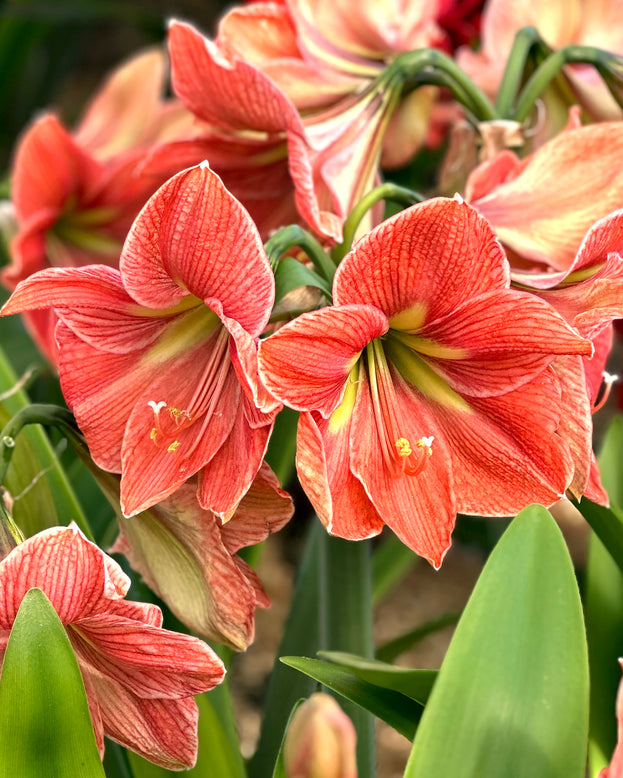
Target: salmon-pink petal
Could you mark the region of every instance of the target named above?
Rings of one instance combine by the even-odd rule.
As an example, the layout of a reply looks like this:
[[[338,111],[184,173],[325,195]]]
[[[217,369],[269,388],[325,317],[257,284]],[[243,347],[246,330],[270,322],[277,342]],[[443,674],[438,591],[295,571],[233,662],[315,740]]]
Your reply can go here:
[[[252,129],[273,133],[284,132],[290,125],[302,127],[293,105],[278,87],[257,68],[240,59],[231,60],[214,44],[188,24],[174,21],[170,24],[168,37],[172,68],[171,77],[174,91],[194,114],[214,126],[233,131]]]
[[[518,176],[471,202],[473,206],[487,218],[503,243],[524,258],[546,263],[555,270],[562,271],[569,269],[575,258],[577,249],[590,226],[597,220],[620,207],[623,191],[623,173],[617,162],[623,152],[623,122],[595,124],[563,132],[537,150]]]
[[[237,413],[227,437],[220,447],[199,472],[197,496],[201,506],[218,514],[221,518],[229,519],[241,500],[250,487],[261,465],[272,429],[273,421],[270,417],[265,417],[267,424],[254,428],[249,424],[247,408],[254,416],[254,408],[250,400],[241,392]]]
[[[268,535],[281,529],[293,515],[294,508],[291,497],[280,486],[277,478],[266,462],[263,462],[249,490],[240,502],[236,511],[231,519],[221,527],[221,537],[230,554],[234,554],[241,548],[259,543],[266,539]]]
[[[173,22],[169,30],[169,42],[172,65],[173,88],[184,104],[199,117],[213,126],[232,132],[241,131],[261,131],[287,140],[290,171],[295,184],[297,204],[301,214],[312,228],[336,240],[340,238],[341,220],[332,213],[321,210],[316,193],[309,146],[302,120],[293,104],[277,85],[262,71],[242,59],[229,59],[218,47],[187,24]]]
[[[574,464],[574,474],[568,489],[576,499],[580,499],[587,486],[592,462],[592,436],[593,430],[590,401],[582,359],[578,356],[567,356],[561,355],[555,360],[552,366],[561,385],[561,416],[558,428],[558,432],[569,448]]]
[[[102,309],[114,312],[129,312],[134,302],[124,289],[118,271],[103,265],[94,265],[80,268],[51,268],[38,272],[20,283],[1,311],[5,315],[30,310],[48,308],[79,307],[88,311]]]
[[[91,670],[89,679],[98,699],[102,719],[106,735],[116,742],[166,769],[179,770],[193,766],[196,762],[198,743],[197,737],[198,711],[194,698],[190,697],[179,700],[139,699],[120,684]]]
[[[451,452],[458,511],[464,513],[495,516],[514,515],[529,503],[552,504],[563,495],[573,475],[573,463],[568,447],[556,433],[560,414],[560,385],[549,369],[524,386],[499,397],[469,399],[471,413],[439,405],[435,405],[435,418]]]
[[[299,479],[319,518],[330,534],[353,540],[365,539],[379,534],[384,526],[383,521],[368,497],[361,483],[352,473],[350,467],[350,441],[351,419],[348,415],[333,424],[317,413],[301,413],[298,426],[296,464]]]
[[[260,375],[267,388],[287,405],[298,410],[317,410],[327,417],[342,400],[350,372],[355,365],[363,348],[375,338],[384,334],[388,328],[387,318],[380,311],[369,305],[360,304],[328,308],[303,314],[260,343],[259,353]]]
[[[518,175],[529,160],[522,160],[513,152],[509,150],[502,150],[492,158],[483,162],[471,172],[465,186],[465,199],[471,203],[479,200],[487,195],[498,186],[512,180]]]
[[[47,266],[46,255],[46,233],[57,221],[61,213],[61,206],[52,206],[43,208],[33,213],[22,222],[19,232],[14,236],[10,243],[11,264],[3,268],[0,277],[10,288],[14,288],[17,283]]]
[[[163,88],[165,72],[164,52],[158,49],[150,49],[133,57],[112,72],[91,102],[74,135],[78,143],[104,160],[144,141],[159,109],[160,95]]]
[[[165,498],[212,459],[230,434],[239,412],[240,387],[231,364],[221,366],[222,380],[214,379],[208,387],[203,376],[206,367],[205,352],[208,346],[205,342],[167,362],[167,372],[160,376],[138,395],[134,394],[134,407],[128,418],[122,448],[121,504],[124,515],[131,516]],[[207,392],[211,393],[210,407],[193,418],[191,413],[184,422],[184,412],[193,404],[193,397]],[[166,420],[166,428],[158,429],[157,413],[162,413]],[[171,374],[184,375],[184,383],[171,383]],[[182,422],[176,428],[178,411]],[[166,406],[156,410],[163,402]]]
[[[78,146],[54,115],[46,115],[38,120],[27,130],[18,147],[14,168],[11,194],[19,222],[42,209],[63,208],[69,198],[73,196],[79,202],[88,198],[100,174],[101,167]]]
[[[531,294],[509,290],[502,295],[498,292],[481,295],[458,306],[451,315],[422,328],[414,339],[417,344],[421,337],[426,345],[422,347],[424,358],[459,394],[480,397],[503,394],[529,381],[551,363],[554,355],[573,353],[590,356],[593,349],[590,341],[583,339],[546,303]],[[426,358],[426,349],[430,342],[430,357]]]
[[[133,620],[144,624],[148,624],[154,627],[161,627],[163,619],[162,612],[159,607],[151,603],[134,602],[123,600],[110,602],[106,612],[120,618]],[[117,551],[114,547],[110,553],[116,553]]]
[[[384,222],[360,240],[339,266],[334,280],[334,300],[337,305],[356,303],[374,305],[390,317],[406,312],[402,318],[411,318],[419,325],[449,314],[460,304],[472,296],[508,287],[509,273],[506,259],[489,224],[467,204],[444,198],[436,198],[405,210]]]
[[[422,454],[426,461],[421,472],[415,475],[397,474],[388,467],[384,457],[384,439],[388,433],[375,414],[369,381],[366,373],[362,370],[350,435],[351,469],[364,485],[369,498],[382,518],[403,542],[438,568],[450,544],[456,513],[456,500],[453,488],[453,466],[443,438],[438,435],[438,426],[429,409],[429,405],[403,382],[398,375],[392,374],[397,408],[402,424],[391,444],[400,437],[414,443],[423,438],[432,439],[430,456]]]
[[[100,756],[103,759],[105,748],[104,738],[105,734],[98,698],[89,673],[87,668],[80,664],[78,659],[86,694],[88,705],[95,736],[96,742]]]
[[[234,8],[220,21],[217,38],[217,45],[230,56],[238,56],[253,64],[280,86],[301,112],[332,103],[341,96],[354,90],[361,84],[361,79],[350,76],[321,62],[305,59],[297,44],[297,31],[289,11],[284,6],[266,3],[256,3],[240,8]],[[257,34],[261,27],[262,35]]]
[[[35,587],[42,589],[56,610],[64,625],[106,609],[107,579],[103,552],[92,543],[86,540],[76,526],[64,528],[58,527],[45,530],[24,541],[0,562],[0,629],[11,629],[22,599],[28,590]]]
[[[110,354],[97,350],[74,335],[72,331],[61,322],[57,327],[56,334],[59,347],[59,370],[64,397],[87,441],[92,458],[102,469],[113,472],[121,472],[121,445],[128,417],[137,400],[130,390],[132,385],[143,390],[146,381],[151,379],[152,371],[138,362],[136,353]]]
[[[80,618],[72,623],[68,633],[80,660],[128,689],[139,697],[171,699],[190,696],[212,688],[222,680],[225,672],[222,662],[204,642],[195,637],[165,630],[108,613]]]
[[[128,236],[120,262],[121,271],[126,289],[140,303],[154,307],[171,306],[189,292],[199,299],[215,298],[221,302],[225,315],[234,319],[253,335],[259,335],[267,322],[274,299],[274,280],[259,234],[249,215],[205,163],[180,173],[168,181],[147,203],[136,220]]]

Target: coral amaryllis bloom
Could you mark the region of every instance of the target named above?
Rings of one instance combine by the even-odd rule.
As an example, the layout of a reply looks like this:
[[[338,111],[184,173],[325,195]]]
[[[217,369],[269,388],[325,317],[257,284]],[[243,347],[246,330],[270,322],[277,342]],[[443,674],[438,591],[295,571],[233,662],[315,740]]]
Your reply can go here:
[[[257,340],[269,318],[274,298],[274,279],[259,236],[249,216],[205,164],[178,174],[153,195],[140,213],[129,234],[121,256],[120,271],[104,266],[44,270],[21,282],[5,307],[4,313],[53,307],[58,315],[59,374],[65,398],[85,436],[94,461],[104,470],[121,473],[121,503],[124,514],[130,516],[164,499],[188,479],[198,473],[198,497],[202,506],[228,518],[248,489],[261,464],[277,406],[257,380]]]
[[[30,274],[49,266],[78,266],[96,262],[117,266],[124,239],[135,217],[148,198],[169,176],[142,174],[139,170],[150,144],[178,137],[191,137],[197,120],[176,101],[161,99],[164,77],[164,52],[150,51],[134,58],[116,70],[97,94],[76,131],[70,134],[55,115],[48,114],[34,122],[23,134],[16,151],[12,175],[12,198],[19,230],[11,245],[12,263],[2,272],[1,281],[11,289]],[[57,359],[53,336],[55,317],[48,311],[29,314],[26,320],[37,343],[53,362]]]
[[[267,388],[286,404],[301,411],[297,456],[298,475],[322,521],[333,534],[358,539],[378,533],[386,522],[407,545],[439,567],[448,546],[456,512],[482,515],[512,515],[531,502],[552,503],[563,494],[573,475],[572,459],[566,442],[556,434],[560,412],[560,384],[549,366],[558,354],[591,354],[592,348],[549,305],[529,294],[509,289],[509,265],[489,225],[466,203],[437,198],[399,213],[364,237],[344,259],[335,276],[332,307],[302,315],[260,345],[260,371]]]
[[[201,509],[191,485],[182,485],[171,497],[138,516],[120,522],[120,535],[112,550],[126,555],[131,565],[183,623],[196,633],[238,650],[244,650],[253,641],[255,608],[268,606],[270,602],[255,572],[236,553],[239,549],[262,542],[271,533],[278,531],[291,518],[293,511],[292,499],[279,488],[278,480],[265,463],[231,519],[224,524],[212,512]]]
[[[83,536],[73,523],[70,527],[56,527],[42,531],[19,545],[0,562],[0,653],[2,658],[22,599],[29,589],[39,587],[50,600],[66,630],[77,657],[85,686],[97,742],[103,756],[105,735],[166,769],[179,769],[192,766],[196,762],[198,711],[193,696],[213,688],[224,678],[224,666],[211,649],[197,638],[161,629],[162,615],[158,606],[123,600],[131,582],[116,562]]]

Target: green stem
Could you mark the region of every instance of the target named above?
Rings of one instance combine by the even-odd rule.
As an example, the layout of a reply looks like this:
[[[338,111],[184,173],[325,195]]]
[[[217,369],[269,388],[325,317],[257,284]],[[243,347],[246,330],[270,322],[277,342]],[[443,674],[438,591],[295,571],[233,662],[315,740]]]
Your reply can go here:
[[[501,118],[512,118],[514,104],[523,79],[528,59],[534,47],[539,44],[545,45],[535,27],[524,27],[516,34],[498,91],[495,106]]]
[[[601,72],[611,55],[602,50],[587,46],[567,46],[549,56],[535,71],[525,85],[517,101],[514,118],[518,122],[525,121],[537,100],[547,87],[560,72],[565,65],[574,64],[586,64],[593,65]]]
[[[369,541],[348,541],[325,534],[322,540],[320,552],[324,558],[325,573],[321,582],[322,600],[326,638],[325,650],[342,651],[369,658],[373,657],[371,588],[371,558]],[[359,778],[373,778],[375,773],[374,720],[371,714],[340,697],[340,704],[353,721],[357,734],[357,758]]]
[[[343,241],[334,248],[332,252],[333,259],[337,264],[351,248],[357,230],[366,213],[380,200],[389,200],[409,206],[421,202],[426,199],[424,195],[417,192],[390,182],[386,182],[373,189],[357,203],[345,221],[343,229]]]
[[[456,89],[456,94],[465,108],[472,113],[477,121],[489,121],[499,118],[495,109],[484,93],[457,65],[450,57],[435,49],[420,49],[398,56],[383,75],[387,78],[398,72],[403,81],[403,91],[408,92],[414,88],[428,83],[433,84],[439,83],[439,73],[444,74],[444,85]]]
[[[70,412],[60,407],[46,404],[33,404],[24,407],[15,414],[0,432],[0,484],[4,483],[15,447],[15,440],[20,431],[26,426],[32,424],[40,424],[46,426],[54,426],[59,428],[77,450],[88,452],[85,441],[75,425],[75,420]],[[74,518],[82,531],[88,539],[93,540],[91,531],[80,515]]]
[[[290,225],[281,229],[266,242],[265,249],[272,269],[275,270],[280,258],[290,249],[296,246],[300,247],[306,254],[320,275],[331,285],[336,267],[319,242],[309,233],[297,225]]]

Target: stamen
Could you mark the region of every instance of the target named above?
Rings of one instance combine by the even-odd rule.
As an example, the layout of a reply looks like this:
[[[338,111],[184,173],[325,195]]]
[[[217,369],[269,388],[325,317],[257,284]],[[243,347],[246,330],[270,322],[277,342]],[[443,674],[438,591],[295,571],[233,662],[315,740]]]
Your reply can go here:
[[[602,375],[604,387],[603,389],[603,393],[600,399],[594,406],[591,412],[593,414],[602,409],[608,400],[611,390],[613,384],[619,379],[618,375],[609,374],[607,371],[603,371]]]
[[[399,407],[388,366],[381,342],[377,339],[367,346],[367,358],[372,403],[383,459],[392,477],[399,477],[403,475],[417,475],[425,468],[428,457],[433,454],[431,446],[434,437],[421,437],[413,447],[408,438],[399,433],[407,426],[399,416]]]

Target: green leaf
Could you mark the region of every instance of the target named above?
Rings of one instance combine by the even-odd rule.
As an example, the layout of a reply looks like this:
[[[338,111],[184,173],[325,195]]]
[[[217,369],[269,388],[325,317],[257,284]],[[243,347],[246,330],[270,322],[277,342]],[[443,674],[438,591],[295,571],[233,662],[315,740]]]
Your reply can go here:
[[[42,428],[37,426],[31,426],[21,432],[17,439],[12,461],[9,469],[7,486],[14,497],[23,494],[17,502],[14,511],[16,521],[28,536],[50,526],[65,525],[74,520],[89,539],[93,537],[85,516],[54,450]],[[0,392],[3,396],[0,414],[0,422],[3,427],[8,415],[13,415],[31,403],[22,389],[17,388],[18,380],[4,354],[0,348]]]
[[[593,532],[590,538],[585,587],[585,616],[591,674],[590,697],[589,774],[594,778],[609,761],[617,740],[617,724],[615,714],[616,695],[621,676],[621,670],[618,661],[623,643],[623,573],[599,538]],[[621,418],[615,418],[605,434],[598,460],[603,484],[613,505],[617,510],[623,503],[623,487],[621,470],[623,465],[623,424]]]
[[[330,297],[331,293],[331,288],[327,281],[317,274],[310,268],[303,264],[293,257],[285,256],[278,263],[275,273],[275,303],[279,302],[284,296],[295,289],[305,286],[311,286],[320,289],[326,295]]]
[[[413,738],[417,724],[422,714],[423,707],[412,699],[394,690],[377,686],[364,680],[351,670],[323,661],[309,658],[291,657],[281,657],[281,662],[305,674],[386,722],[400,733],[409,739]]]
[[[461,614],[458,612],[449,612],[427,622],[393,639],[378,647],[376,653],[376,658],[385,662],[392,662],[399,656],[425,637],[434,632],[450,625],[456,624]]]
[[[8,642],[0,682],[0,778],[103,778],[104,774],[97,748],[81,674],[70,641],[52,605],[40,589],[32,589],[25,596],[20,607]]]
[[[588,523],[607,549],[621,571],[623,571],[623,511],[614,504],[609,508],[596,504],[583,497],[578,508]]]
[[[437,676],[437,670],[419,670],[396,666],[373,659],[368,659],[344,652],[328,651],[320,651],[317,655],[354,674],[365,681],[379,687],[396,691],[425,706]]]
[[[580,598],[572,565],[564,540],[550,513],[540,506],[530,506],[520,513],[493,550],[461,618],[420,723],[404,778],[421,778],[439,775],[457,778],[584,778],[588,724],[588,663]]]

